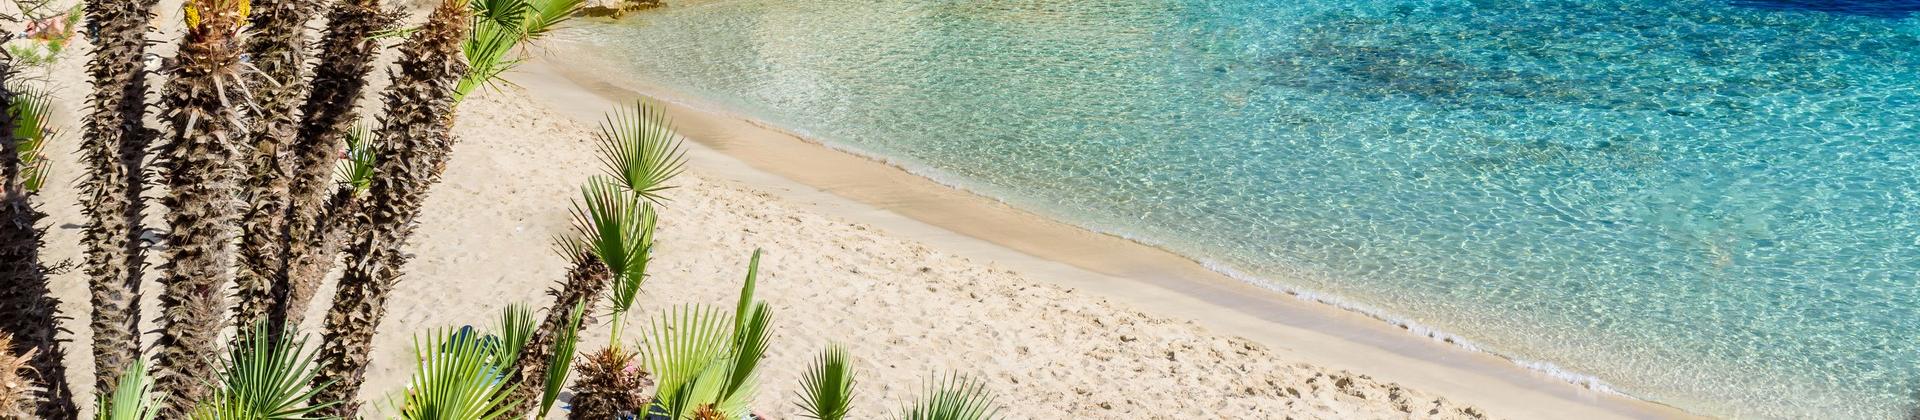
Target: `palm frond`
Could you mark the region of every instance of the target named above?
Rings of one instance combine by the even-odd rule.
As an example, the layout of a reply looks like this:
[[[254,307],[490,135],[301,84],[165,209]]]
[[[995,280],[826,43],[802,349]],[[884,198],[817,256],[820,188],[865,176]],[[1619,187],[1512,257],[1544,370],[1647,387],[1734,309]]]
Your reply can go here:
[[[462,76],[455,89],[455,101],[460,101],[480,87],[497,82],[500,75],[518,64],[519,60],[508,58],[510,53],[519,42],[522,36],[517,27],[510,27],[484,22],[475,25],[469,38],[461,44],[461,48],[468,65],[467,73]]]
[[[761,251],[756,249],[751,258],[748,273],[744,282],[736,309],[731,362],[723,397],[729,400],[740,399],[747,402],[752,399],[753,374],[760,360],[764,357],[770,335],[771,310],[766,302],[754,300],[754,294]]]
[[[573,256],[583,252],[598,258],[617,277],[635,273],[644,263],[655,217],[650,208],[641,204],[638,199],[624,193],[613,183],[601,178],[595,178],[582,188],[582,200],[574,203],[575,249],[567,249],[563,241],[563,252],[571,252]]]
[[[503,308],[498,326],[498,331],[500,344],[492,358],[495,369],[505,372],[517,364],[517,360],[522,351],[533,336],[537,324],[532,311],[528,305],[516,303]]]
[[[668,311],[654,322],[640,355],[645,369],[657,375],[655,402],[657,410],[666,412],[672,418],[679,418],[695,409],[692,388],[698,378],[720,363],[730,352],[730,322],[725,313],[715,308],[687,304]]]
[[[536,12],[533,4],[526,0],[470,0],[468,4],[473,16],[476,25],[494,25],[509,31],[520,31],[525,23]]]
[[[491,361],[491,351],[483,344],[483,340],[444,330],[428,334],[429,338],[424,341],[415,336],[416,359],[420,362],[410,382],[409,389],[401,402],[401,417],[410,420],[458,420],[493,419],[509,415],[512,406],[501,391],[505,379]]]
[[[857,373],[851,365],[845,348],[838,345],[832,345],[822,352],[809,367],[803,378],[800,402],[796,403],[807,417],[822,420],[841,420],[845,418],[850,408],[853,399]]]
[[[571,370],[576,351],[576,346],[580,329],[581,317],[585,310],[586,302],[577,303],[571,314],[568,327],[556,342],[555,351],[550,361],[538,411],[534,414],[536,418],[544,418],[555,402]]]
[[[305,338],[276,340],[263,321],[244,334],[222,362],[220,373],[221,383],[210,400],[202,401],[195,413],[194,418],[211,420],[218,419],[305,419],[318,410],[338,402],[317,402],[311,401],[320,388],[310,388],[317,367],[313,362],[313,352],[308,351]],[[298,337],[297,332],[289,330],[283,337]]]
[[[650,204],[640,203],[641,210],[639,216],[637,238],[628,250],[627,260],[620,270],[611,270],[615,276],[609,299],[614,313],[623,314],[630,310],[635,303],[641,288],[647,278],[646,269],[650,261],[654,235],[657,225],[657,215]]]
[[[22,167],[22,184],[27,191],[37,191],[42,187],[50,172],[51,166],[45,155],[44,150],[56,134],[50,125],[51,107],[51,97],[44,92],[25,87],[13,87],[15,91],[8,110],[16,120],[13,135],[19,142],[16,151]]]
[[[608,175],[620,181],[627,189],[656,204],[664,201],[663,192],[674,187],[668,183],[683,171],[685,162],[682,137],[675,132],[663,110],[642,100],[628,112],[622,112],[608,116],[595,137],[598,143],[599,154]]]
[[[367,127],[362,124],[357,124],[347,132],[345,155],[337,170],[338,176],[341,184],[351,187],[357,193],[364,193],[370,187],[377,161],[377,142]]]
[[[904,409],[901,418],[908,420],[982,420],[994,418],[998,408],[993,395],[984,382],[975,380],[955,373],[942,378],[929,378],[926,388],[926,393],[919,402]]]
[[[99,394],[95,414],[96,420],[154,420],[157,416],[159,405],[151,394],[152,382],[147,373],[147,368],[144,361],[137,360],[117,378],[114,392],[110,395]]]
[[[584,4],[584,0],[531,0],[533,12],[529,16],[523,27],[525,38],[531,40],[540,38],[574,16]]]

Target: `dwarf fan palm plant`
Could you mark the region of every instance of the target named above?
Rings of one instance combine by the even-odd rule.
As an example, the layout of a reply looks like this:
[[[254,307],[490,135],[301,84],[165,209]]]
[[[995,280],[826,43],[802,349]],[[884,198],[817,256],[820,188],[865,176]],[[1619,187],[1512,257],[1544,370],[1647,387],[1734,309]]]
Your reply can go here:
[[[448,331],[427,335],[431,338],[423,342],[417,336],[415,340],[416,359],[420,364],[409,384],[409,389],[401,401],[401,418],[412,420],[475,420],[499,418],[510,414],[511,403],[505,399],[499,372],[492,359],[492,352],[484,346],[482,340]]]
[[[595,134],[599,157],[604,165],[605,174],[638,200],[646,199],[648,216],[640,226],[639,242],[628,255],[630,262],[619,268],[613,269],[614,279],[613,293],[609,294],[613,319],[612,346],[618,348],[627,313],[631,310],[646,279],[646,267],[651,258],[655,222],[651,206],[666,200],[661,193],[672,187],[667,184],[683,170],[685,156],[682,147],[682,139],[676,134],[664,113],[643,101],[616,115],[609,115]]]
[[[201,420],[256,419],[267,420],[312,418],[310,414],[332,403],[314,403],[313,398],[319,388],[310,387],[314,373],[311,352],[307,351],[305,339],[282,338],[274,337],[264,323],[256,323],[251,329],[241,333],[221,363],[219,386],[210,399],[200,402],[193,417]]]
[[[96,420],[151,420],[157,417],[159,408],[151,392],[152,384],[147,374],[145,362],[136,358],[133,363],[124,367],[121,375],[115,378],[113,383],[120,385],[109,393],[97,390],[98,398],[95,414]]]
[[[658,376],[654,407],[650,410],[675,420],[717,414],[729,419],[747,415],[757,387],[756,369],[765,352],[770,334],[771,311],[765,303],[752,299],[757,275],[759,254],[756,250],[735,313],[730,317],[717,310],[689,306],[670,312],[661,320],[656,322],[640,355],[647,369]]]
[[[829,347],[818,356],[809,367],[803,378],[800,399],[796,404],[803,410],[803,415],[820,420],[840,420],[845,419],[853,401],[857,373],[850,364],[846,350],[837,344]]]
[[[903,409],[900,418],[907,420],[984,420],[993,418],[998,410],[993,394],[987,389],[985,383],[957,374],[949,374],[943,378],[939,377],[928,379],[925,393],[918,402]]]

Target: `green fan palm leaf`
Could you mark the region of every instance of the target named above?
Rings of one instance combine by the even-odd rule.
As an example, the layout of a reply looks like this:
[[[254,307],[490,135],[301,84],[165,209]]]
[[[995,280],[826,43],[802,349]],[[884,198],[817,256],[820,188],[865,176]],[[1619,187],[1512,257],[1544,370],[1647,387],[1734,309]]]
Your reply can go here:
[[[674,187],[668,184],[684,170],[685,156],[682,137],[673,130],[669,120],[662,109],[643,101],[627,111],[608,116],[595,135],[601,159],[608,175],[620,181],[627,189],[651,202],[660,203],[666,199],[661,193]]]
[[[26,191],[38,191],[44,184],[50,172],[50,164],[45,155],[44,150],[56,134],[50,125],[51,99],[48,94],[28,87],[12,87],[13,93],[12,101],[7,106],[15,121],[13,137],[17,141],[16,150],[21,167],[21,182]]]
[[[509,415],[511,406],[501,390],[505,380],[492,361],[491,352],[481,340],[444,330],[428,334],[430,338],[423,341],[417,336],[415,340],[417,367],[400,407],[401,418],[412,420],[459,420],[492,419]]]
[[[147,373],[147,368],[143,360],[136,359],[133,364],[127,367],[114,383],[118,384],[111,395],[99,395],[95,415],[95,420],[151,420],[157,417],[159,405],[151,393],[153,384]]]
[[[377,144],[367,127],[362,124],[355,124],[354,128],[347,132],[345,156],[337,170],[340,183],[351,188],[357,193],[365,193],[371,184],[377,159]]]
[[[735,321],[732,344],[731,367],[728,371],[723,399],[752,401],[753,375],[760,360],[764,357],[771,334],[771,310],[766,302],[754,300],[754,296],[761,251],[756,249],[751,258],[747,275],[742,287],[734,316]]]
[[[696,407],[693,390],[697,380],[721,363],[730,352],[730,328],[732,323],[724,313],[716,308],[696,305],[686,305],[668,311],[653,323],[640,354],[644,368],[656,375],[656,408],[675,420],[690,414]]]
[[[843,420],[849,411],[853,399],[857,373],[850,364],[848,355],[845,349],[838,345],[832,345],[820,354],[809,367],[803,378],[800,401],[796,403],[803,410],[803,414],[811,418],[821,420]]]
[[[994,396],[983,381],[979,381],[957,374],[951,374],[941,378],[930,378],[926,387],[927,392],[918,403],[907,407],[900,416],[906,420],[984,420],[994,418],[998,409]]]
[[[554,353],[549,361],[550,365],[547,371],[539,407],[535,417],[543,418],[557,400],[560,391],[570,373],[575,356],[582,315],[585,311],[586,302],[579,302],[571,313],[568,327],[556,343]]]
[[[499,338],[501,343],[493,357],[494,368],[504,372],[516,365],[519,356],[534,334],[537,324],[532,311],[527,304],[512,304],[502,309],[498,329]]]
[[[259,323],[239,340],[222,362],[220,373],[221,383],[210,400],[202,401],[195,414],[196,419],[295,419],[318,418],[309,415],[334,403],[311,401],[319,389],[309,387],[315,373],[312,352],[307,350],[306,339],[275,339],[263,322]],[[298,334],[289,329],[283,337],[294,337]]]

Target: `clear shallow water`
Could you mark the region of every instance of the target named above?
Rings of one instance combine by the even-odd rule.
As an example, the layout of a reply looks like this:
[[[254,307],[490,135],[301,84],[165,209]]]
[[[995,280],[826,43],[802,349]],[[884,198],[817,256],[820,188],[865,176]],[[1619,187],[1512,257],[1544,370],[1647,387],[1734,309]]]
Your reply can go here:
[[[888,158],[935,177],[1071,221],[1168,247],[1279,287],[1301,289],[1464,337],[1479,348],[1592,376],[1621,392],[1720,416],[1847,418],[1905,416],[1920,395],[1920,22],[1920,1],[1701,0],[1695,1],[1181,1],[1177,0],[977,1],[700,0],[571,33],[567,42],[598,49],[643,80],[672,87],[845,147]]]

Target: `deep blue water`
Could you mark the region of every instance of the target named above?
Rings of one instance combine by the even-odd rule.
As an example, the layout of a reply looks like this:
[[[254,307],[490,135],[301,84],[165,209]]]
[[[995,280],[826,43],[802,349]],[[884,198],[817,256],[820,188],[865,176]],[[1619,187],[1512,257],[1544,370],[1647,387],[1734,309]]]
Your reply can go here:
[[[835,144],[896,161],[927,175],[1077,223],[1174,249],[1269,286],[1303,292],[1467,339],[1476,348],[1514,357],[1598,386],[1708,414],[1757,417],[1886,418],[1906,415],[1920,395],[1920,77],[1920,1],[1707,0],[1689,1],[1261,1],[1069,0],[983,1],[699,0],[573,33],[570,42],[597,49],[644,80],[685,91]]]

